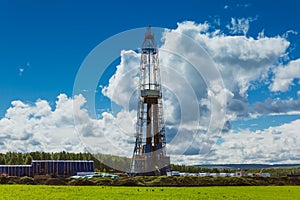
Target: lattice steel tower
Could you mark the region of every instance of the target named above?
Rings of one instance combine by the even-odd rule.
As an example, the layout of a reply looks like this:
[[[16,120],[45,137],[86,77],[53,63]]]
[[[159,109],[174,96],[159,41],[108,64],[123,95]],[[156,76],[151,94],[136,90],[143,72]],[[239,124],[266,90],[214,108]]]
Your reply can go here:
[[[139,93],[138,114],[137,112],[136,140],[131,165],[131,173],[137,175],[165,175],[169,169],[170,157],[166,156],[166,143],[164,123],[162,97],[162,92],[160,75],[158,51],[156,41],[155,43],[154,35],[151,31],[151,27],[148,28],[145,34],[145,38],[142,45],[141,54],[140,70]]]

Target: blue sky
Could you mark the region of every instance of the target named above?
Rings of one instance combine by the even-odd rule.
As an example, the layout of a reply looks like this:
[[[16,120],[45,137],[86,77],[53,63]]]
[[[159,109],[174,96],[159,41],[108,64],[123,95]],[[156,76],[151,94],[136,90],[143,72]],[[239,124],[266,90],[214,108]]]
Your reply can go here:
[[[200,30],[202,39],[207,33],[211,36],[199,41],[207,45],[206,51],[212,54],[218,51],[210,45],[214,38],[220,39],[240,36],[242,41],[251,42],[251,38],[258,41],[258,35],[263,33],[263,37],[276,40],[280,46],[271,46],[262,50],[266,52],[266,60],[274,59],[269,62],[263,60],[256,62],[254,58],[244,63],[240,60],[243,65],[258,64],[265,65],[259,69],[265,74],[264,78],[253,76],[249,77],[247,72],[241,71],[241,77],[245,76],[246,91],[242,94],[242,80],[228,81],[232,79],[229,70],[221,70],[226,87],[234,97],[228,103],[228,113],[226,120],[230,126],[230,131],[224,135],[224,141],[233,139],[235,134],[245,137],[259,131],[271,137],[269,133],[275,130],[282,131],[293,128],[300,117],[300,101],[298,95],[300,90],[299,75],[296,71],[293,78],[284,68],[292,68],[290,62],[300,59],[300,25],[297,21],[299,17],[299,1],[215,1],[150,1],[151,5],[146,5],[147,1],[73,1],[69,0],[39,1],[35,0],[21,1],[2,0],[0,4],[0,102],[0,126],[11,127],[5,122],[18,115],[17,110],[18,106],[23,109],[20,113],[33,113],[37,111],[24,111],[25,108],[45,110],[43,116],[47,116],[59,109],[57,104],[72,101],[73,87],[78,70],[91,51],[102,42],[115,35],[124,31],[147,26],[159,27],[185,32],[192,37],[192,29]],[[114,62],[103,76],[99,84],[108,87],[107,94],[98,88],[96,99],[96,106],[99,110],[98,116],[101,121],[95,122],[100,127],[110,119],[119,120],[117,114],[124,106],[119,99],[114,97],[110,92],[108,81],[115,72],[117,64],[122,68],[121,60],[137,60],[138,55],[133,52],[120,53],[120,57]],[[14,146],[23,145],[24,140],[19,140],[4,134],[15,134],[17,138],[22,137],[41,124],[37,122],[29,128],[19,129],[0,134],[2,149],[20,151],[43,150],[50,145],[42,142],[41,138],[48,137],[49,131],[36,136],[30,132],[31,144],[37,144],[26,148],[14,148],[7,143],[17,140]],[[237,160],[226,157],[225,162],[267,162],[265,157],[249,160],[251,149],[256,145],[248,147],[248,154],[243,151]],[[79,142],[60,143],[58,148],[51,144],[51,150],[72,150],[80,146]],[[66,132],[69,137],[73,132],[71,122],[67,120],[66,124],[55,125],[55,130],[60,133]],[[207,162],[222,162],[223,157],[218,154],[216,149],[210,149],[213,153],[207,158]],[[231,61],[226,57],[211,56],[217,64],[226,68]],[[287,160],[278,160],[278,162],[288,162],[296,158],[300,161],[300,152],[295,150],[294,154]],[[113,110],[118,111],[112,116],[101,111]],[[201,24],[208,25],[208,30],[199,28]],[[215,30],[220,30],[219,36],[212,35]],[[284,50],[273,53],[272,48],[277,48]],[[282,86],[283,80],[293,79]],[[220,152],[226,147],[218,144]],[[42,103],[44,107],[36,106],[37,101]],[[170,127],[170,135],[173,135],[174,127]],[[171,96],[165,103],[173,102]],[[231,150],[229,142],[223,142]],[[58,121],[62,122],[65,118],[61,116]],[[107,131],[107,126],[98,131]],[[299,64],[295,64],[293,69],[299,68]],[[129,111],[129,115],[135,116],[134,112]],[[58,128],[62,126],[68,127],[63,130]],[[143,38],[136,39],[141,43]],[[270,158],[275,155],[270,152]],[[80,99],[81,104],[86,100]],[[187,21],[192,24],[183,23]],[[82,112],[85,116],[89,114]],[[176,151],[172,151],[176,156]]]
[[[1,83],[2,99],[0,103],[0,116],[4,115],[12,100],[19,99],[27,101],[34,101],[38,98],[43,98],[53,101],[60,92],[71,94],[73,84],[77,71],[85,57],[97,44],[111,36],[126,30],[150,25],[158,27],[175,28],[177,23],[188,20],[199,22],[211,21],[217,17],[225,24],[230,22],[231,17],[258,17],[251,27],[249,33],[256,34],[264,29],[267,35],[280,35],[289,29],[298,30],[300,25],[296,21],[297,10],[296,1],[282,3],[278,2],[244,1],[211,1],[207,2],[191,1],[184,4],[169,1],[161,2],[152,1],[153,9],[147,10],[140,1],[110,1],[105,3],[96,1],[42,1],[1,1],[1,7],[0,18],[2,26],[1,31],[1,75]],[[292,55],[299,56],[297,44],[293,43],[295,49]],[[19,68],[24,68],[23,76],[19,76]],[[291,36],[292,40],[296,42],[299,36]],[[227,5],[229,9],[223,9]]]

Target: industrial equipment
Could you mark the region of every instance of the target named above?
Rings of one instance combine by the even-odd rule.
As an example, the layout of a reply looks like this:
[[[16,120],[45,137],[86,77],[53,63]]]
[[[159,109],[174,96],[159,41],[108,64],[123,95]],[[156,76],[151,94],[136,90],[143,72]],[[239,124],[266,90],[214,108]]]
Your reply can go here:
[[[142,46],[141,52],[140,69],[139,92],[139,96],[136,131],[135,140],[136,138],[134,149],[131,165],[131,175],[166,175],[166,173],[169,169],[170,157],[166,156],[166,142],[163,111],[162,92],[159,63],[159,54],[156,42],[154,38],[154,35],[151,31],[151,27],[148,26]]]

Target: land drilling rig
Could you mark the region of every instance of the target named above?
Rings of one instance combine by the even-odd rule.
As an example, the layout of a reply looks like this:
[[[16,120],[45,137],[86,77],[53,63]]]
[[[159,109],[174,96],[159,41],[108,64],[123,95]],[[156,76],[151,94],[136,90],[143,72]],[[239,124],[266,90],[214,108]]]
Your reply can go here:
[[[134,150],[131,164],[130,173],[133,175],[165,175],[170,169],[170,157],[166,156],[166,142],[164,120],[162,96],[162,90],[159,63],[159,57],[157,45],[150,27],[148,27],[142,44],[140,64],[139,93],[136,129]]]

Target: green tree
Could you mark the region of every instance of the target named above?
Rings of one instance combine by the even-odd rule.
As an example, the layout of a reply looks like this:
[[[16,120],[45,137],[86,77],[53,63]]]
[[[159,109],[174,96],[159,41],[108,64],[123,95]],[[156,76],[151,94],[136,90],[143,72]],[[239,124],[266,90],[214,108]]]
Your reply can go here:
[[[217,168],[213,168],[212,171],[212,173],[220,173],[220,170]]]
[[[63,151],[59,153],[59,160],[68,160],[67,153],[64,151]]]
[[[8,160],[7,164],[10,165],[15,165],[17,162],[17,156],[15,154],[11,154]]]
[[[41,152],[41,159],[44,160],[51,160],[51,154],[46,152]]]
[[[31,155],[29,154],[28,153],[25,159],[25,163],[23,164],[30,165],[31,164],[33,159]]]
[[[18,165],[22,165],[24,163],[23,160],[23,154],[19,152],[20,153],[16,153],[15,157],[16,155],[16,160],[15,164]]]
[[[0,165],[5,165],[5,159],[3,154],[0,154]]]
[[[58,160],[59,159],[59,155],[57,153],[53,153],[52,151],[51,156],[51,160]]]
[[[39,152],[31,152],[30,155],[32,156],[33,160],[41,160],[41,153]]]

